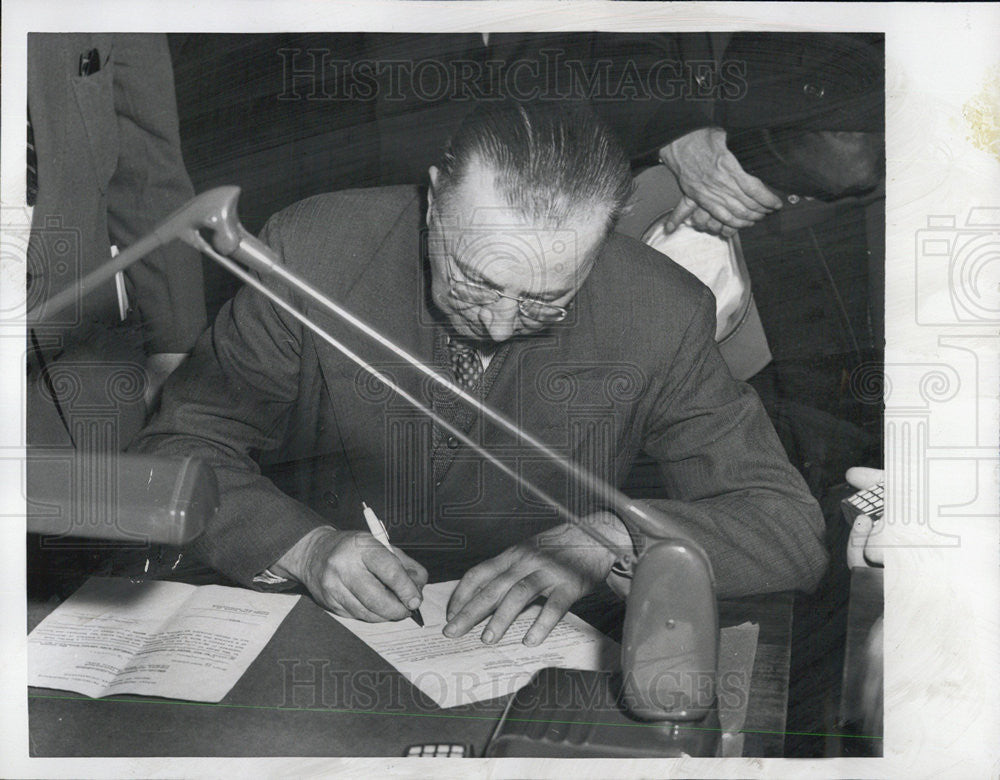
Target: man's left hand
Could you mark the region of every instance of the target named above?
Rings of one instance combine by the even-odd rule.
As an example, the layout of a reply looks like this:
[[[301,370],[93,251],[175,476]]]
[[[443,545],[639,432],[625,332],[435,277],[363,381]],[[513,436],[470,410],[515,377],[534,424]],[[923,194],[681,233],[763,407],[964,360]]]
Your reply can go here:
[[[616,555],[574,525],[563,524],[537,535],[470,569],[461,579],[448,604],[444,634],[452,638],[463,635],[492,613],[492,617],[482,633],[483,642],[489,644],[499,641],[513,622],[528,605],[538,597],[547,598],[543,608],[522,641],[529,646],[539,645],[576,601],[591,591],[608,576]],[[621,521],[605,512],[582,520],[595,523],[600,531],[612,541],[624,543],[629,537]]]

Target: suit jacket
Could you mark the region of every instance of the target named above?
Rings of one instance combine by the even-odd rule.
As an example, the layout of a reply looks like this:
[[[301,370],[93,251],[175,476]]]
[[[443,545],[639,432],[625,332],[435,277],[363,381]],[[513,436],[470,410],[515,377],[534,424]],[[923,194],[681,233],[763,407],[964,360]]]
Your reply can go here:
[[[194,195],[181,155],[172,68],[165,36],[149,34],[32,34],[28,38],[28,104],[38,161],[38,194],[32,219],[33,228],[28,253],[29,300],[33,305],[52,296],[110,259],[110,244],[127,247]],[[143,325],[143,336],[148,352],[188,352],[206,324],[200,253],[175,241],[133,265],[125,272],[131,305],[137,309]],[[107,283],[51,321],[35,329],[46,343],[59,347],[87,337],[88,327],[96,323],[116,323],[119,318],[114,282]],[[101,65],[89,75],[80,75],[80,57],[95,48]]]
[[[363,529],[362,499],[381,516],[394,543],[427,565],[434,580],[459,576],[471,566],[560,521],[554,510],[435,426],[319,337],[251,289],[244,289],[222,310],[184,365],[167,382],[160,412],[133,444],[140,451],[201,456],[216,467],[222,491],[222,508],[192,551],[226,574],[247,585],[306,533],[321,524]],[[660,462],[669,496],[657,505],[707,548],[721,595],[812,587],[825,568],[821,514],[800,476],[790,466],[753,390],[731,378],[714,345],[714,301],[696,278],[639,242],[615,234],[607,241],[568,318],[543,332],[506,342],[494,356],[483,378],[485,400],[510,419],[612,483],[620,483],[641,448]],[[271,218],[262,236],[295,272],[421,359],[447,370],[446,332],[426,297],[428,272],[421,253],[422,197],[414,187],[345,191],[304,200]],[[339,340],[484,444],[514,470],[582,513],[601,501],[574,488],[556,467],[459,404],[451,403],[430,382],[342,322],[300,301],[307,313]]]

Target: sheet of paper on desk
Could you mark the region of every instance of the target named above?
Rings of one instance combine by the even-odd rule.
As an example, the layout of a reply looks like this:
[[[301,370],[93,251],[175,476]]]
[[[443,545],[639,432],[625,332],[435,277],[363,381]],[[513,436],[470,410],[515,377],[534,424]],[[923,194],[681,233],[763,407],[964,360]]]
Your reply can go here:
[[[750,695],[750,687],[758,643],[759,625],[746,622],[737,626],[722,628],[720,632],[717,684],[719,715],[722,737],[719,749],[719,757],[742,757],[744,736],[741,732],[745,725]]]
[[[263,649],[299,597],[216,585],[195,586],[177,582],[149,581],[138,583],[122,578],[92,578],[49,615],[28,636],[28,685],[68,690],[95,697],[117,694],[137,694],[209,702],[220,702]]]
[[[461,638],[449,639],[442,634],[447,602],[458,581],[425,585],[420,611],[426,623],[422,629],[411,618],[396,622],[372,623],[333,616],[376,651],[414,685],[443,708],[484,701],[513,693],[526,684],[534,672],[548,666],[594,670],[613,670],[619,665],[619,645],[574,615],[569,614],[557,625],[542,644],[534,648],[523,645],[521,640],[540,610],[540,605],[531,607],[519,616],[502,639],[494,645],[484,645],[480,639],[486,620]]]

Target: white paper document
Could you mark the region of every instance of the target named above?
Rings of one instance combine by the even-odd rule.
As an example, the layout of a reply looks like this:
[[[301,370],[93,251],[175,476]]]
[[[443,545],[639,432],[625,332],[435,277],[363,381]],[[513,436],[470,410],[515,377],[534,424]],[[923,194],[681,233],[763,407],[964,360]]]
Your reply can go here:
[[[28,685],[68,690],[95,697],[117,694],[138,694],[216,703],[228,693],[273,635],[299,597],[214,585],[196,586],[175,582],[149,581],[138,583],[122,578],[92,578],[49,615],[28,636]]]
[[[420,611],[426,625],[422,628],[409,618],[395,622],[373,623],[333,616],[378,653],[414,685],[443,708],[473,703],[511,694],[526,684],[534,672],[549,666],[590,670],[613,670],[619,667],[619,645],[573,614],[566,614],[540,646],[524,646],[521,641],[542,608],[538,605],[530,607],[517,618],[500,641],[493,645],[485,645],[479,638],[488,618],[462,637],[451,639],[442,634],[448,600],[458,581],[425,585]]]

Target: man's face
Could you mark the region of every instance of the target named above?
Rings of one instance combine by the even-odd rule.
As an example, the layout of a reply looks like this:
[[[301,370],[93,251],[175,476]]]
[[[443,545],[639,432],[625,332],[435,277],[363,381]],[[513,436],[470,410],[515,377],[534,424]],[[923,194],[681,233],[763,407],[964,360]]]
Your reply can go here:
[[[585,281],[604,236],[605,215],[584,210],[558,229],[535,225],[510,208],[493,186],[494,172],[474,160],[459,183],[453,184],[446,200],[436,197],[437,170],[431,169],[431,202],[428,210],[429,248],[433,300],[459,334],[474,340],[502,342],[514,336],[536,332],[557,321]]]

